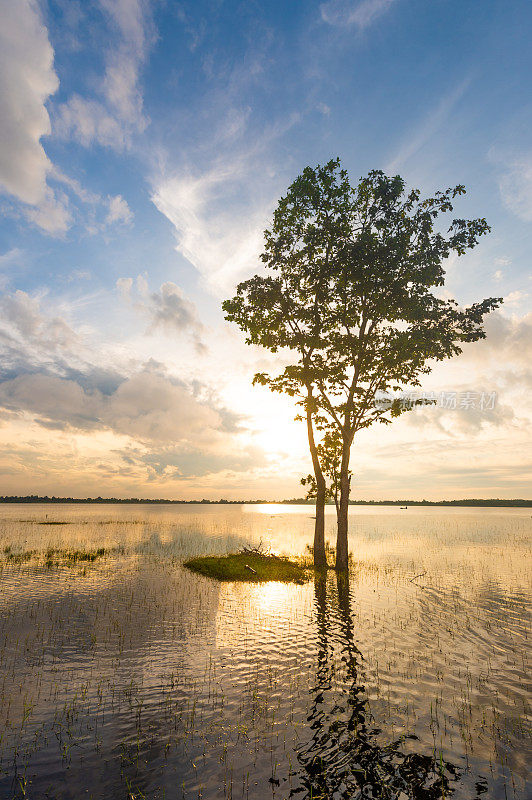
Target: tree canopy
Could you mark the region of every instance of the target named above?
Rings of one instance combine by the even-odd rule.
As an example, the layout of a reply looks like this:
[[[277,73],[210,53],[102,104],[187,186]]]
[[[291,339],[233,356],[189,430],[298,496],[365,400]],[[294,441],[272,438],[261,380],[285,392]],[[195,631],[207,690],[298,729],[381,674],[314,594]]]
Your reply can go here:
[[[377,421],[386,423],[409,407],[394,401],[388,406],[375,403],[376,395],[421,385],[422,376],[430,372],[434,363],[460,354],[463,344],[484,338],[483,317],[501,302],[501,298],[489,298],[464,308],[437,290],[445,284],[444,261],[452,254],[460,256],[473,247],[490,229],[485,219],[451,218],[446,229],[440,223],[441,216],[453,212],[454,199],[466,192],[461,184],[423,199],[417,189],[407,190],[404,179],[374,169],[354,187],[337,159],[315,168],[306,167],[277,205],[270,230],[265,231],[264,272],[238,285],[236,296],[222,304],[228,320],[236,322],[246,334],[248,343],[287,353],[286,366],[277,376],[258,372],[253,381],[298,398],[311,428],[323,431],[338,444],[340,503],[346,526],[349,488],[349,454],[355,433]],[[316,461],[319,456],[309,428],[309,442],[317,480]],[[344,567],[347,554],[340,554]]]

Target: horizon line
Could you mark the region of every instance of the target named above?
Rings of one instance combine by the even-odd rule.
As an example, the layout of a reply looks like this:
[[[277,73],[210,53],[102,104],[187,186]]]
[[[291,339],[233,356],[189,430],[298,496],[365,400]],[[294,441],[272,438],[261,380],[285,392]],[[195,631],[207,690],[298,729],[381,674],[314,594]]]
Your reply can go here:
[[[81,498],[40,495],[8,495],[0,497],[0,503],[5,504],[29,503],[114,504],[173,504],[224,505],[228,504],[237,505],[253,504],[260,505],[274,504],[279,505],[315,505],[313,499],[295,498],[279,500],[252,499],[246,500],[231,500],[223,498],[215,500],[204,498],[200,500],[192,499],[139,498],[135,497],[124,498],[112,497],[89,497]],[[510,499],[498,498],[464,498],[449,500],[410,500],[406,499],[394,500],[350,500],[348,505],[367,505],[440,506],[497,506],[501,507],[532,506],[532,499],[514,498]],[[325,504],[335,506],[332,501]]]

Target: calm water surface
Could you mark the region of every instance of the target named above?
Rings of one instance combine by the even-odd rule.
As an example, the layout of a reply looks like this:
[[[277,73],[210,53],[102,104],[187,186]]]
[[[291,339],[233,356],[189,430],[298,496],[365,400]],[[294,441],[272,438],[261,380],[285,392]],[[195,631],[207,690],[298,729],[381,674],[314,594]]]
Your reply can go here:
[[[272,583],[261,585],[223,584],[188,573],[180,564],[189,555],[227,552],[262,539],[275,552],[300,555],[312,538],[312,508],[290,506],[78,506],[0,505],[0,797],[37,800],[120,799],[309,798],[461,799],[532,798],[527,766],[532,760],[528,656],[530,649],[530,509],[414,509],[352,507],[350,544],[354,559],[349,581],[311,581],[303,586]],[[48,548],[96,549],[115,548],[94,563],[46,564]],[[328,531],[333,541],[335,516],[329,508]],[[35,551],[20,562],[17,553]]]

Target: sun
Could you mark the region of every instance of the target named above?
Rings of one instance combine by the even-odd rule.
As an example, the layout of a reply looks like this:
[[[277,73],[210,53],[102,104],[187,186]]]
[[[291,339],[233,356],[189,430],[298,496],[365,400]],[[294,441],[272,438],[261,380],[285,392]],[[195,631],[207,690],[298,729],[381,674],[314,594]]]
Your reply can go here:
[[[294,419],[300,411],[295,399],[274,393],[265,388],[251,385],[251,382],[239,380],[232,385],[224,398],[228,406],[241,413],[244,423],[246,444],[260,448],[266,456],[276,459],[294,460],[300,462],[308,458],[308,446],[305,423]]]

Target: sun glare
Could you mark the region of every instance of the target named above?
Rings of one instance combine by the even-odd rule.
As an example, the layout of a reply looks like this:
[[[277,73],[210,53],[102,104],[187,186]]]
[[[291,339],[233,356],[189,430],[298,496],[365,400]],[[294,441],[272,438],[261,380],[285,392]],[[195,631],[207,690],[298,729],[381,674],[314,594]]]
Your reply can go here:
[[[293,597],[293,586],[285,583],[271,581],[266,583],[259,584],[254,588],[256,605],[263,611],[273,614],[285,607],[287,602]]]

